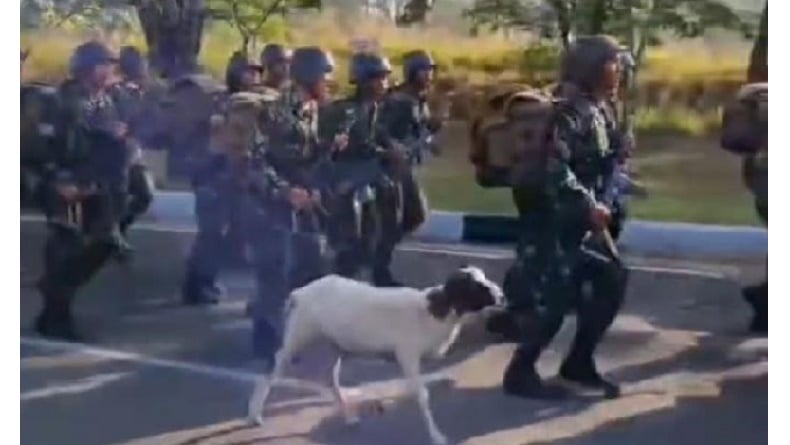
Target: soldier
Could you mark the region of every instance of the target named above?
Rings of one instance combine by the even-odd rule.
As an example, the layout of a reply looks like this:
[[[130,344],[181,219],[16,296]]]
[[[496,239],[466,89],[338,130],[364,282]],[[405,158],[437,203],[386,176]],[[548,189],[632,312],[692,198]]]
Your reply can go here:
[[[124,246],[118,228],[120,216],[124,215],[129,153],[127,144],[128,130],[108,89],[113,67],[117,60],[103,43],[92,41],[81,45],[76,49],[71,60],[71,78],[60,87],[62,118],[57,127],[58,159],[51,197],[48,201],[47,211],[49,231],[44,254],[44,274],[38,285],[44,300],[43,308],[36,321],[36,329],[41,335],[75,341],[79,337],[75,331],[71,308],[76,292],[94,276],[111,255],[115,254]]]
[[[749,83],[740,89],[734,101],[725,108],[722,126],[721,147],[742,157],[742,173],[745,184],[754,196],[756,211],[762,222],[767,225],[768,221],[768,142],[767,137],[768,115],[768,83]],[[749,329],[755,333],[768,333],[768,288],[767,279],[762,283],[746,287],[742,291],[743,296],[754,312]]]
[[[126,46],[121,49],[119,63],[122,80],[115,86],[113,91],[129,125],[130,139],[134,151],[130,169],[128,190],[130,197],[126,214],[121,221],[120,230],[124,235],[135,219],[147,211],[153,199],[155,188],[153,177],[142,157],[142,148],[149,149],[156,145],[158,109],[155,102],[161,93],[161,87],[150,78],[146,61],[136,47]]]
[[[323,252],[325,243],[322,232],[323,221],[327,215],[323,207],[321,190],[326,188],[325,170],[328,165],[330,147],[318,139],[319,108],[328,99],[327,82],[335,68],[331,54],[318,47],[299,47],[294,51],[290,69],[291,85],[273,106],[266,108],[262,118],[260,130],[265,164],[273,169],[278,180],[276,186],[279,194],[262,203],[265,215],[265,224],[257,227],[254,234],[256,276],[259,280],[257,295],[251,306],[253,322],[253,343],[256,356],[271,364],[282,333],[282,316],[283,304],[291,290],[302,286],[324,274]]]
[[[262,82],[264,86],[277,90],[283,90],[288,87],[289,73],[289,64],[291,57],[291,51],[280,44],[267,44],[263,49],[260,55],[260,63],[264,69],[264,78]]]
[[[405,162],[392,147],[387,131],[380,118],[381,103],[387,91],[387,81],[392,69],[387,59],[376,54],[358,53],[353,55],[350,64],[350,81],[356,86],[352,96],[332,103],[325,109],[326,117],[322,118],[323,138],[335,141],[334,166],[338,179],[334,191],[332,216],[329,229],[329,238],[335,252],[334,267],[335,273],[354,278],[364,264],[370,266],[386,247],[382,240],[379,222],[397,193],[393,181],[387,171],[397,169]]]
[[[263,66],[251,61],[241,52],[237,51],[232,55],[230,60],[226,69],[226,83],[228,95],[241,91],[252,91],[257,86],[261,84],[261,78],[263,71]]]
[[[608,36],[580,37],[567,51],[563,59],[563,78],[572,84],[577,93],[558,103],[548,135],[546,174],[540,178],[520,178],[513,190],[521,211],[521,238],[515,264],[508,270],[505,281],[505,292],[519,331],[520,343],[504,375],[503,386],[506,393],[522,397],[551,398],[566,394],[561,388],[545,385],[534,368],[537,359],[559,330],[568,311],[573,307],[577,310],[577,331],[573,344],[560,369],[560,377],[583,386],[603,390],[607,397],[619,395],[619,386],[604,379],[597,370],[593,356],[595,350],[620,308],[625,293],[626,271],[620,262],[605,231],[611,219],[610,211],[602,202],[606,173],[601,167],[613,149],[601,107],[619,85],[621,49]],[[579,293],[578,282],[590,281],[593,285],[590,292]]]
[[[186,274],[182,287],[182,300],[184,304],[191,305],[216,304],[223,296],[225,291],[218,281],[218,277],[225,260],[242,260],[246,242],[244,231],[242,227],[244,215],[243,202],[245,198],[236,187],[227,186],[228,181],[216,179],[223,177],[227,158],[222,148],[212,146],[199,159],[191,176],[191,181],[195,197],[195,212],[198,228],[198,232],[188,258]],[[226,93],[216,101],[213,118],[225,117],[230,98],[236,93],[253,91],[260,82],[261,66],[250,62],[241,52],[235,52],[229,61],[226,71]],[[215,141],[214,145],[223,145],[223,142]]]
[[[410,164],[420,164],[427,149],[434,151],[432,137],[441,128],[441,122],[431,116],[427,101],[427,94],[430,87],[436,65],[428,53],[421,50],[408,52],[404,57],[403,74],[404,82],[390,92],[383,103],[381,119],[391,138],[406,149]],[[373,266],[373,283],[378,286],[402,286],[393,277],[390,270],[390,264],[394,247],[405,235],[414,231],[425,221],[427,214],[427,203],[424,195],[417,182],[413,170],[409,168],[404,171],[397,180],[403,202],[390,204],[383,219],[381,248],[377,250]]]

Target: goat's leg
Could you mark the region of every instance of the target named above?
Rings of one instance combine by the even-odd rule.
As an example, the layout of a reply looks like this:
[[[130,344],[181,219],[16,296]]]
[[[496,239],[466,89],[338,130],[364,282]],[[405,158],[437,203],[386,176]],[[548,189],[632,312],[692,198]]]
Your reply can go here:
[[[350,406],[347,399],[343,393],[340,383],[340,374],[342,362],[342,355],[338,355],[332,369],[331,382],[334,396],[338,407],[343,416],[346,423],[352,425],[359,422],[359,418],[357,413],[353,406]]]
[[[261,376],[256,385],[248,405],[248,420],[259,425],[263,425],[263,412],[264,406],[273,386],[277,384],[283,373],[285,365],[290,361],[292,355],[287,349],[283,348],[276,353],[275,364],[271,376]]]
[[[272,387],[276,385],[283,375],[285,367],[290,363],[295,354],[314,338],[314,332],[308,320],[301,320],[298,313],[294,313],[289,320],[286,328],[282,346],[275,356],[275,364],[272,372],[269,377],[263,376],[258,381],[248,404],[248,419],[252,422],[259,424],[263,424],[263,411],[265,403],[271,391]]]
[[[432,441],[433,445],[446,445],[448,442],[445,436],[439,431],[434,420],[430,409],[429,400],[429,394],[420,371],[420,359],[418,355],[410,353],[396,352],[397,359],[404,373],[409,389],[415,397],[418,403]]]

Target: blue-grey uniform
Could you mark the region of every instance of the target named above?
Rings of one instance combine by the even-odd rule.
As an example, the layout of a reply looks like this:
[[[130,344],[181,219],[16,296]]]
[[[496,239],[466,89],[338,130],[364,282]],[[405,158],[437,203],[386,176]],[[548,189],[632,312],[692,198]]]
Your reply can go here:
[[[222,176],[224,169],[224,155],[219,155],[212,148],[208,148],[192,162],[191,183],[195,197],[195,212],[198,228],[198,232],[187,261],[187,268],[185,278],[182,284],[182,299],[185,304],[213,304],[219,301],[224,292],[218,281],[219,274],[223,266],[229,262],[243,262],[246,241],[244,231],[241,227],[244,209],[240,202],[246,198],[240,195],[237,190],[222,185],[215,180],[216,175]],[[259,69],[254,65],[250,65],[235,54],[228,65],[227,80],[228,94],[223,95],[214,103],[214,111],[219,115],[224,115],[227,109],[231,94],[242,91],[244,87],[241,81],[243,71]],[[211,139],[207,133],[199,136],[207,142]]]
[[[427,150],[436,151],[432,141],[434,134],[440,129],[440,123],[432,117],[427,102],[427,94],[432,73],[436,66],[429,54],[421,49],[405,54],[403,70],[404,84],[391,90],[383,102],[381,117],[382,124],[390,138],[397,143],[397,149],[406,151],[402,154],[407,162],[394,178],[397,186],[396,200],[383,207],[382,222],[382,240],[374,258],[373,271],[373,282],[379,286],[400,286],[399,282],[394,279],[390,270],[392,254],[397,243],[406,235],[416,230],[427,218],[427,202],[415,176],[412,165],[421,164]]]
[[[115,60],[109,50],[99,42],[88,42],[78,47],[73,55],[71,69],[73,77],[60,87],[62,119],[56,127],[57,159],[47,210],[50,230],[45,249],[45,272],[38,285],[44,298],[44,306],[35,326],[42,335],[68,339],[77,338],[71,315],[71,302],[77,290],[91,279],[111,255],[115,254],[124,246],[119,231],[119,219],[125,212],[125,191],[128,174],[128,149],[125,136],[120,128],[123,121],[117,106],[104,84],[109,67]]]
[[[343,134],[347,139],[347,146],[334,156],[334,167],[337,182],[333,199],[333,206],[329,229],[329,239],[335,252],[334,271],[343,276],[354,277],[364,268],[370,268],[374,273],[383,269],[388,273],[388,262],[384,253],[391,250],[392,241],[386,242],[383,231],[384,221],[393,219],[391,213],[397,201],[397,191],[392,173],[402,168],[406,161],[401,152],[394,150],[392,141],[382,119],[384,81],[391,71],[388,60],[377,55],[365,54],[355,54],[351,61],[351,81],[357,86],[354,94],[349,97],[335,101],[324,109],[322,124],[322,133],[327,140]]]
[[[257,294],[250,307],[253,320],[253,345],[256,356],[271,360],[280,340],[283,326],[283,304],[291,290],[304,285],[325,274],[323,226],[327,215],[322,203],[322,191],[327,189],[329,154],[329,146],[319,139],[319,105],[326,79],[334,69],[331,55],[317,47],[304,47],[295,49],[291,63],[292,87],[282,90],[277,102],[266,108],[260,119],[262,155],[276,180],[268,200],[260,201],[265,214],[264,223],[254,229],[254,264],[258,285]],[[309,196],[309,205],[298,209],[289,195],[299,189]]]
[[[161,148],[160,133],[161,112],[159,113],[158,101],[161,96],[160,86],[149,77],[146,61],[135,47],[128,46],[121,49],[119,62],[123,80],[114,87],[113,92],[128,125],[134,152],[130,163],[128,188],[129,198],[126,214],[122,217],[120,228],[123,234],[133,222],[148,209],[153,199],[155,188],[153,176],[143,160],[141,149]]]

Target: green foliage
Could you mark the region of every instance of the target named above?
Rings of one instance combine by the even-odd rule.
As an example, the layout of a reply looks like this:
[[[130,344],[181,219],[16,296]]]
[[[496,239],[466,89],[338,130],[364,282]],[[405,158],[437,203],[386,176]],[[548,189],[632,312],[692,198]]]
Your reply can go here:
[[[126,30],[131,28],[135,20],[134,13],[128,0],[21,0],[20,5],[20,13],[21,25],[23,29],[53,29],[58,28],[79,29]]]
[[[404,6],[402,11],[396,18],[396,23],[400,26],[406,26],[418,23],[424,23],[428,14],[432,9],[434,4],[434,0],[409,0]]]

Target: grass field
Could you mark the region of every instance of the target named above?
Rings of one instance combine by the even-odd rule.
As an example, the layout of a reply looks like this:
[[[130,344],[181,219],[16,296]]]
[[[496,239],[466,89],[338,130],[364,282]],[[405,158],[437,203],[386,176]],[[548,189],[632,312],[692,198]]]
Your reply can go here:
[[[632,216],[640,219],[720,224],[759,225],[750,196],[740,180],[740,165],[737,158],[719,149],[715,139],[656,135],[644,135],[640,137],[635,162],[640,174],[640,181],[648,187],[650,194],[648,198],[632,201]],[[480,188],[474,181],[473,169],[466,159],[468,149],[465,124],[455,123],[447,126],[443,136],[444,153],[442,157],[429,160],[420,173],[433,208],[458,211],[513,214],[515,212],[508,190],[488,190]]]
[[[634,162],[640,174],[639,179],[649,190],[648,198],[632,200],[631,216],[643,220],[670,221],[734,225],[759,225],[751,196],[741,182],[739,159],[721,150],[713,138],[692,138],[687,136],[641,135],[638,139],[638,146]],[[426,190],[431,208],[438,210],[448,210],[475,213],[515,214],[509,191],[505,189],[483,189],[475,183],[473,170],[467,159],[468,148],[466,125],[460,121],[446,124],[441,136],[443,151],[442,157],[429,159],[419,170],[420,179]],[[169,183],[165,188],[189,191],[188,183]]]

